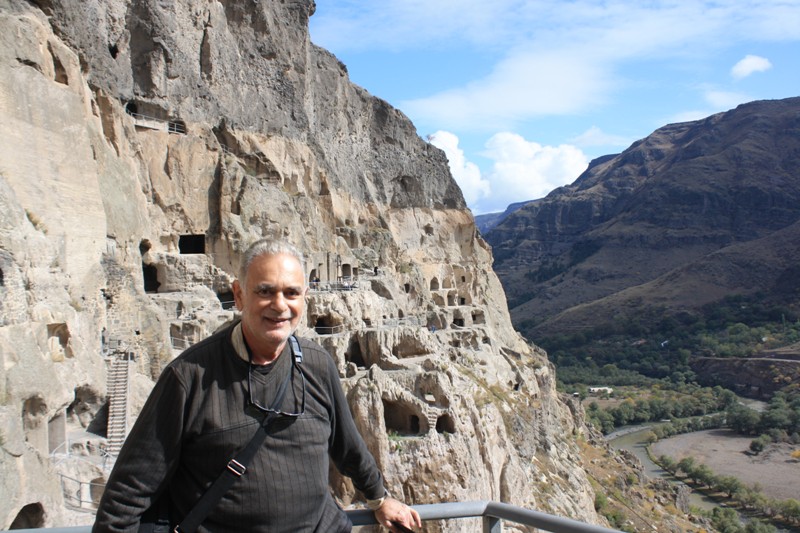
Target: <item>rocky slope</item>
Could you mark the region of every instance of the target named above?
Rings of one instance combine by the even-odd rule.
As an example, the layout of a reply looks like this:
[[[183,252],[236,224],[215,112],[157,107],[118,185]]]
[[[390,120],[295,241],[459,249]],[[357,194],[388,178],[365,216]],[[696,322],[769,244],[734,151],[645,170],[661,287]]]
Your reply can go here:
[[[320,290],[312,291],[302,331],[330,349],[341,370],[355,416],[394,493],[413,503],[484,499],[504,501],[600,524],[578,443],[586,437],[580,410],[568,407],[555,392],[553,371],[544,355],[514,332],[488,247],[478,234],[442,152],[420,139],[406,116],[349,82],[344,64],[309,41],[307,23],[315,8],[312,0],[248,1],[0,0],[0,306],[0,528],[87,524],[115,451],[162,366],[183,348],[232,318],[230,287],[241,252],[252,240],[265,235],[282,235],[306,250],[309,279],[320,278]],[[345,505],[358,499],[347,481],[336,477],[334,489]],[[430,524],[430,531],[467,531],[474,523]]]
[[[520,209],[485,235],[495,255],[495,268],[509,294],[513,322],[529,338],[599,325],[603,321],[624,320],[656,310],[654,314],[692,312],[727,295],[759,293],[771,301],[796,304],[800,298],[796,261],[800,249],[800,97],[782,100],[754,102],[703,120],[665,126],[618,155],[597,159],[574,183]]]

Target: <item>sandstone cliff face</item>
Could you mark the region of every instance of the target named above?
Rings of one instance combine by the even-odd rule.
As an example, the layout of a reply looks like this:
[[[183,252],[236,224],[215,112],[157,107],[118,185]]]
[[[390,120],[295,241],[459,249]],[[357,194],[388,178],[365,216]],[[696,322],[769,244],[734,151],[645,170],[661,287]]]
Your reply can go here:
[[[114,449],[166,361],[234,316],[228,302],[240,252],[255,238],[281,234],[306,251],[309,280],[320,278],[320,290],[312,291],[302,332],[329,348],[341,370],[355,418],[395,493],[413,503],[482,499],[501,500],[597,523],[592,493],[575,444],[584,428],[556,395],[553,372],[545,357],[514,332],[488,247],[478,235],[442,152],[420,139],[404,115],[349,82],[344,65],[308,41],[307,21],[315,6],[311,1],[37,1],[0,1],[0,113],[3,138],[0,165],[0,527],[88,523],[92,501],[96,501]],[[357,498],[347,480],[335,477],[334,489],[345,504]],[[429,530],[467,531],[472,525],[455,522]]]
[[[486,234],[494,250],[496,271],[509,291],[514,322],[529,338],[597,325],[597,317],[623,319],[658,307],[670,310],[692,310],[731,294],[750,294],[761,290],[771,297],[778,296],[777,285],[787,286],[782,280],[796,278],[793,251],[797,249],[800,193],[798,145],[800,126],[800,98],[755,102],[701,120],[665,126],[618,155],[598,159],[573,183],[519,209]],[[796,296],[796,283],[789,292]]]

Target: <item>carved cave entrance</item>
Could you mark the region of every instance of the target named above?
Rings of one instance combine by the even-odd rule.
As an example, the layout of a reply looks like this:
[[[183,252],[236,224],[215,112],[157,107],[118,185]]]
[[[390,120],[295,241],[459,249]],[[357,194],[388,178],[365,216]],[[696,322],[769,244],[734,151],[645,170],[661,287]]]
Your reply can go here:
[[[413,410],[409,405],[398,402],[384,400],[383,403],[386,429],[389,434],[396,434],[400,436],[419,436],[427,431],[427,428],[421,427],[421,419]]]
[[[345,354],[345,357],[348,362],[355,364],[357,368],[362,368],[366,367],[366,363],[365,363],[359,342],[355,339],[351,339],[348,349]]]
[[[180,235],[178,245],[180,254],[184,255],[191,254],[205,254],[205,234],[190,234],[188,235]]]
[[[328,315],[324,315],[317,318],[313,329],[320,335],[330,335],[338,332],[341,327],[341,322]]]
[[[158,280],[158,271],[156,265],[150,265],[142,263],[144,286],[145,293],[157,293],[161,283]]]
[[[33,503],[24,506],[19,512],[12,522],[9,528],[10,530],[21,529],[31,529],[44,527],[45,523],[45,514],[44,509],[41,503]]]
[[[446,433],[453,434],[456,432],[455,427],[455,423],[452,417],[448,414],[443,414],[437,418],[436,427],[436,431],[439,433]]]
[[[235,307],[235,301],[233,292],[230,290],[226,291],[217,292],[217,296],[221,304],[223,310],[227,310],[231,309]]]

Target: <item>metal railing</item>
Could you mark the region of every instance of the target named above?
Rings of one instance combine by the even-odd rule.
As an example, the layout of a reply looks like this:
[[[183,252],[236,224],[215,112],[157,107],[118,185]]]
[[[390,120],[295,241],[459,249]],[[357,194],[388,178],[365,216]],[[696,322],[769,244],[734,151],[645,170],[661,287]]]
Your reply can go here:
[[[309,287],[312,292],[348,291],[351,291],[360,289],[359,282],[357,279],[352,281],[328,281],[324,282],[320,281],[319,282],[315,281],[309,282]]]
[[[186,128],[183,123],[137,113],[126,110],[127,114],[134,118],[135,124],[144,127],[163,130],[171,133],[186,134]]]
[[[555,533],[621,533],[619,531],[570,519],[531,510],[503,503],[488,501],[472,501],[421,505],[412,506],[424,521],[475,518],[482,518],[482,533],[501,533],[503,529],[503,521],[534,527],[546,532]],[[373,512],[365,509],[345,511],[355,526],[365,526],[377,524]],[[71,527],[15,530],[20,533],[90,533],[91,526]]]
[[[59,474],[65,505],[71,509],[86,512],[96,512],[102,493],[105,487],[105,483],[99,483],[82,481],[63,474]]]

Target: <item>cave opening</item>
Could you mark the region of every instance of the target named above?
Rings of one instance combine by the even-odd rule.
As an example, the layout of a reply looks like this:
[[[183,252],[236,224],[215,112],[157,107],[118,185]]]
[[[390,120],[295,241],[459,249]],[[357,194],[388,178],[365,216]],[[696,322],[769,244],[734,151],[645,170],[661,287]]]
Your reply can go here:
[[[180,254],[184,255],[195,254],[205,254],[205,234],[187,234],[185,235],[180,235],[178,245]]]

